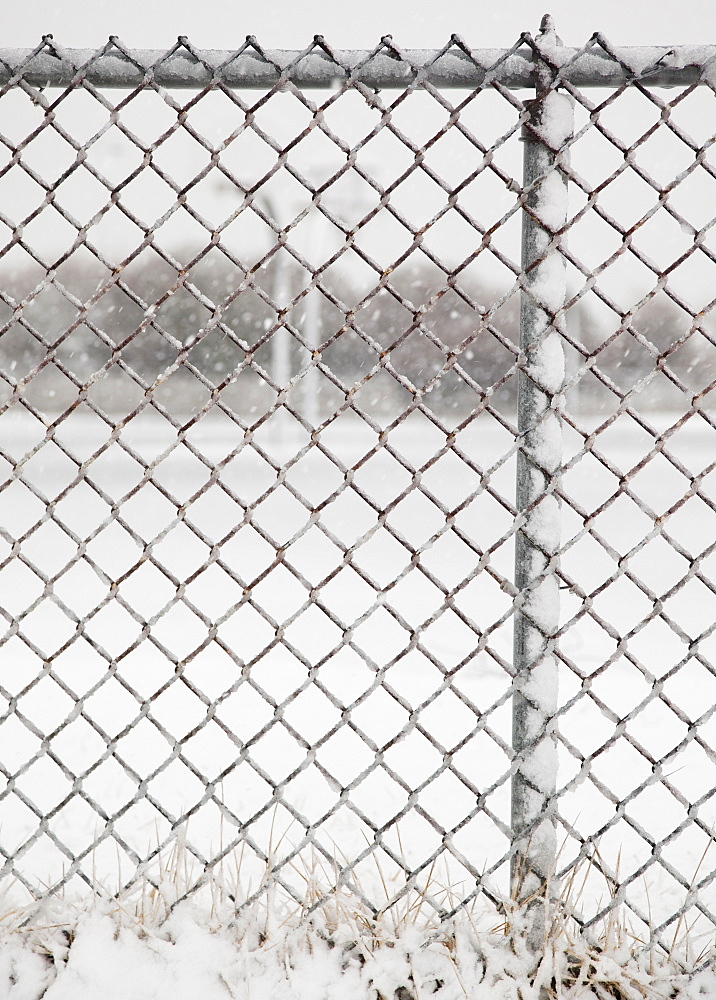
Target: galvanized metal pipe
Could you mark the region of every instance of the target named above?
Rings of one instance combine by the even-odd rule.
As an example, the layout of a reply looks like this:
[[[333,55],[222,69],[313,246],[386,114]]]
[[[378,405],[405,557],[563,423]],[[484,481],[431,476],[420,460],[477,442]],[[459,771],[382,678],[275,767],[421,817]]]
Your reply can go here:
[[[510,89],[532,89],[536,83],[534,56],[528,45],[513,49],[471,49],[457,38],[447,50],[398,50],[388,38],[378,52],[329,50],[319,37],[310,51],[263,50],[252,40],[233,51],[197,50],[182,39],[170,50],[126,50],[115,38],[97,50],[61,48],[49,35],[42,50],[0,49],[0,87],[21,78],[36,88],[67,87],[79,78],[99,88],[134,88],[148,81],[165,88],[192,89],[210,86],[215,82],[233,88],[264,89],[289,82],[303,89],[330,87],[349,78],[371,88],[406,88],[420,72],[422,80],[436,87],[474,89],[493,82]],[[636,78],[650,86],[672,87],[706,82],[715,75],[707,69],[716,65],[716,45],[688,46],[603,47],[599,42],[581,48],[555,47],[551,61],[560,66],[560,80],[577,87],[618,87]],[[545,40],[545,55],[551,42]]]
[[[528,943],[536,952],[542,941],[547,890],[556,860],[556,835],[553,816],[557,771],[556,745],[553,728],[557,702],[557,666],[552,654],[552,637],[558,628],[559,594],[555,572],[560,536],[560,508],[554,493],[555,478],[561,463],[561,428],[556,406],[564,380],[564,355],[559,333],[560,313],[566,297],[566,270],[559,249],[560,232],[567,219],[567,187],[559,168],[560,153],[572,132],[573,114],[571,98],[551,89],[552,73],[547,63],[537,59],[537,98],[530,103],[530,121],[524,126],[522,258],[523,283],[519,340],[524,363],[519,374],[518,407],[517,507],[522,521],[516,536],[515,580],[518,591],[514,636],[515,693],[513,699],[513,745],[517,764],[512,783],[512,897],[526,909]],[[553,41],[551,24],[546,18],[538,42]]]

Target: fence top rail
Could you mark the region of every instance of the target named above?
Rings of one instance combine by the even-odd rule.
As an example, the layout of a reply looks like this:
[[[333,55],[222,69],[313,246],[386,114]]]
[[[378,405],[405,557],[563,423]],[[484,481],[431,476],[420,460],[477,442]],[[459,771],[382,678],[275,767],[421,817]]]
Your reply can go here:
[[[375,51],[333,50],[318,36],[310,48],[302,51],[264,50],[250,37],[238,51],[197,50],[183,37],[169,50],[131,50],[113,37],[100,50],[64,49],[47,36],[37,49],[0,49],[0,86],[16,85],[22,80],[37,88],[66,87],[82,80],[101,88],[131,89],[153,81],[156,86],[175,89],[194,89],[210,86],[215,82],[232,88],[267,89],[287,80],[303,89],[332,87],[350,78],[371,88],[404,88],[418,78],[437,87],[473,89],[494,83],[510,89],[533,89],[535,51],[560,70],[560,80],[578,87],[614,88],[637,80],[646,85],[668,87],[707,83],[716,84],[716,45],[613,47],[598,35],[581,49],[540,41],[520,44],[510,49],[471,49],[455,36],[442,50],[400,50],[386,37]]]

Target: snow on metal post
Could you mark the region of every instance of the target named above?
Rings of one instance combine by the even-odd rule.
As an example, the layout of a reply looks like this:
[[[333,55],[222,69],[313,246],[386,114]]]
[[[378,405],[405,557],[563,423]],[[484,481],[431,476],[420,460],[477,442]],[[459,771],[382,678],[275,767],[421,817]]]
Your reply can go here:
[[[549,53],[560,43],[547,15],[536,40],[535,69],[537,96],[529,105],[530,117],[524,128],[522,261],[523,285],[521,298],[520,347],[524,360],[519,376],[518,401],[517,509],[521,514],[516,538],[515,579],[517,590],[514,639],[515,694],[513,700],[513,744],[516,766],[512,782],[512,894],[514,902],[525,904],[527,945],[536,952],[543,941],[546,894],[556,857],[556,833],[553,816],[553,804],[556,788],[557,755],[553,727],[557,701],[557,666],[552,654],[552,639],[558,627],[559,597],[556,564],[560,534],[560,507],[554,492],[555,476],[561,463],[561,429],[556,404],[564,383],[564,356],[559,330],[566,291],[566,270],[557,245],[567,216],[567,183],[559,168],[560,153],[573,131],[572,98],[553,89],[555,75]]]

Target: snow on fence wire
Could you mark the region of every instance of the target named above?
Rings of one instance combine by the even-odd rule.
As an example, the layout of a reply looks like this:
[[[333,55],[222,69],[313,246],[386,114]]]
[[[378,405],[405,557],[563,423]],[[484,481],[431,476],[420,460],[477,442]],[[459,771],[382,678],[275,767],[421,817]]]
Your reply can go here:
[[[33,52],[0,52],[0,193],[1,561],[0,849],[5,879],[28,903],[90,886],[110,894],[154,877],[163,852],[182,839],[188,896],[214,877],[243,907],[277,891],[310,911],[349,891],[376,913],[401,905],[414,891],[441,921],[464,909],[571,887],[576,920],[588,930],[620,906],[645,942],[665,946],[696,919],[713,934],[716,475],[713,191],[714,48],[616,49],[598,34],[579,50],[562,45],[548,22],[507,50],[474,50],[456,36],[439,52],[402,52],[388,36],[371,52],[336,52],[319,36],[302,53],[266,52],[251,37],[236,52],[197,52],[184,37],[167,53],[127,51],[115,37],[97,52],[64,50],[48,35]]]

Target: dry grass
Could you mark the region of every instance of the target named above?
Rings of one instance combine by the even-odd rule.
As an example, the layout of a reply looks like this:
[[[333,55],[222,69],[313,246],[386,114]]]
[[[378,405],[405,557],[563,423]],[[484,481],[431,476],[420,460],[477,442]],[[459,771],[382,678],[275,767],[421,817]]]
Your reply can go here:
[[[67,959],[79,924],[91,913],[111,918],[119,930],[131,930],[140,937],[164,935],[177,908],[189,909],[196,923],[214,933],[229,934],[240,948],[291,964],[291,955],[326,947],[341,955],[342,969],[360,971],[374,1000],[424,1000],[428,997],[471,997],[500,984],[499,994],[519,1000],[575,1000],[587,996],[607,1000],[658,1000],[688,993],[689,972],[707,965],[713,953],[711,939],[706,948],[693,948],[697,930],[682,917],[675,926],[670,949],[654,949],[632,931],[620,907],[610,909],[597,934],[583,935],[574,915],[587,876],[576,869],[555,898],[537,905],[543,907],[543,944],[534,954],[526,945],[528,926],[533,919],[535,901],[505,900],[498,921],[485,931],[486,905],[473,902],[448,921],[440,922],[435,903],[452,910],[462,895],[432,869],[422,887],[393,885],[376,862],[376,878],[386,902],[378,911],[364,901],[371,895],[354,882],[354,891],[336,885],[340,863],[331,866],[315,852],[292,862],[292,871],[303,884],[303,898],[297,903],[271,879],[271,860],[283,838],[273,848],[255,901],[242,907],[236,904],[251,897],[251,886],[245,884],[242,850],[233,851],[211,874],[201,873],[181,837],[129,891],[117,893],[98,883],[94,899],[73,901],[62,896],[48,898],[39,909],[13,906],[6,894],[0,925],[10,936],[22,935],[27,945],[59,968]],[[392,978],[380,971],[389,962]]]

